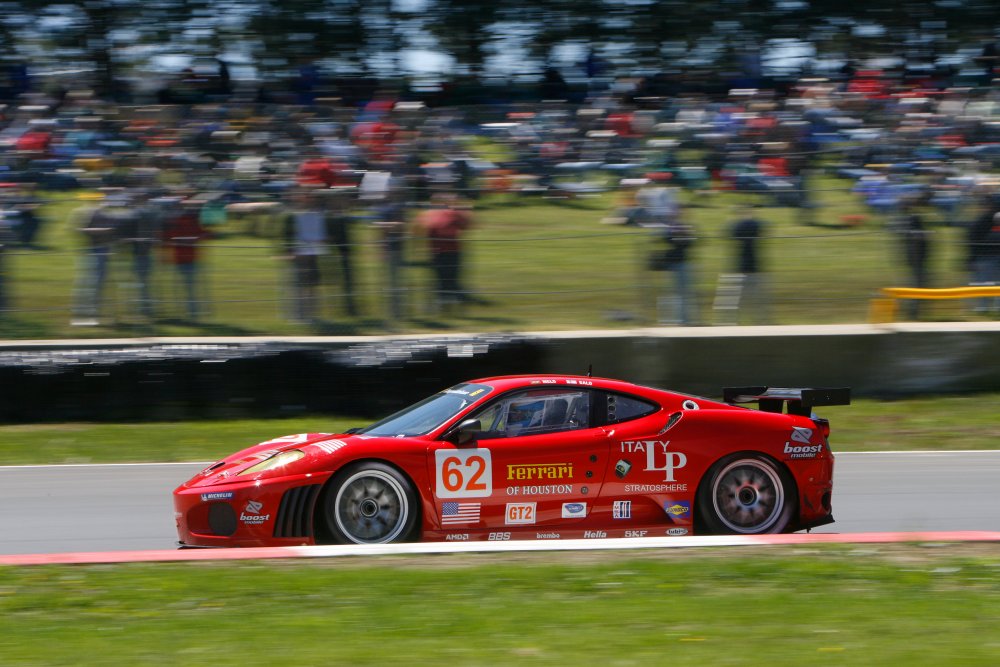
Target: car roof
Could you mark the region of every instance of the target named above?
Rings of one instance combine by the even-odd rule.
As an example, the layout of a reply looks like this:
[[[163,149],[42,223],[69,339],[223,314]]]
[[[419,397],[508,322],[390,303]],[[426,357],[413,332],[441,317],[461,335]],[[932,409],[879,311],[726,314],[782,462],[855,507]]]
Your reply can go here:
[[[642,394],[657,393],[661,391],[653,388],[615,379],[577,375],[561,374],[541,374],[537,375],[516,375],[487,377],[469,381],[473,383],[490,385],[500,392],[520,387],[527,387],[540,385],[553,386],[579,386],[594,387],[625,392]]]

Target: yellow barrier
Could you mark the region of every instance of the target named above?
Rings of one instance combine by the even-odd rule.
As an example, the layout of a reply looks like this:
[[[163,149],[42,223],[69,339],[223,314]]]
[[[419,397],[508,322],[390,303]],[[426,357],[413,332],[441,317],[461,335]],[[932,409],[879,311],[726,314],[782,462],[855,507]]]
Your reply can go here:
[[[918,288],[896,287],[881,288],[882,293],[892,298],[921,299],[959,299],[983,297],[1000,296],[1000,286],[971,286],[967,287],[941,288]]]
[[[1000,297],[1000,286],[969,286],[967,287],[939,288],[923,288],[893,287],[881,288],[882,298],[875,298],[870,301],[869,308],[869,322],[874,324],[894,322],[898,311],[897,299],[922,299],[926,300],[963,299],[989,297]]]

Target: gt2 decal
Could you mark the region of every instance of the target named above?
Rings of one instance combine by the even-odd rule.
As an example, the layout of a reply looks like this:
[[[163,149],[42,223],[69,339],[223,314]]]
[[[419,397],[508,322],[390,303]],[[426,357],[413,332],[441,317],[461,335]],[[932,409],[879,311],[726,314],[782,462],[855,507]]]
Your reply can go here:
[[[524,524],[534,524],[536,521],[536,503],[507,503],[505,514],[505,524],[511,525]]]
[[[676,482],[674,475],[675,471],[686,466],[687,460],[685,453],[666,450],[671,441],[649,440],[639,440],[635,441],[621,441],[621,453],[644,453],[646,457],[646,466],[644,470],[648,472],[660,471],[664,473],[664,482]]]
[[[461,451],[442,449],[435,452],[436,495],[440,498],[455,498],[488,497],[493,493],[492,478],[492,462],[490,449],[465,450]]]

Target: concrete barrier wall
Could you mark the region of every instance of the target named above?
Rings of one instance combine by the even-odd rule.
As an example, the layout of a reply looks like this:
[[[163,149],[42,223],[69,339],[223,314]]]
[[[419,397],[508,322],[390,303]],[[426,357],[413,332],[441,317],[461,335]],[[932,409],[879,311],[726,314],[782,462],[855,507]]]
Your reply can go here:
[[[441,336],[433,339],[415,337],[260,339],[191,339],[11,342],[0,344],[0,419],[8,423],[77,420],[150,420],[325,413],[378,418],[453,383],[489,375],[544,372],[566,374],[596,374],[718,398],[724,385],[850,386],[858,397],[874,397],[1000,391],[1000,323],[965,323],[867,326],[670,328],[642,330]]]

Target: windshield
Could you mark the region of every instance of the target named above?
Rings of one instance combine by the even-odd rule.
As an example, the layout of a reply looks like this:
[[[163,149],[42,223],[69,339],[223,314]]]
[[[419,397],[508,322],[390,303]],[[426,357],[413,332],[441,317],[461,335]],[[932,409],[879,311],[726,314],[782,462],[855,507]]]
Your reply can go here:
[[[458,385],[431,396],[364,429],[359,433],[376,436],[402,437],[426,434],[443,424],[470,405],[492,391],[492,386],[467,383]]]

